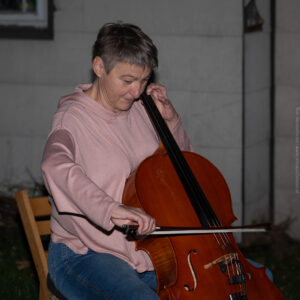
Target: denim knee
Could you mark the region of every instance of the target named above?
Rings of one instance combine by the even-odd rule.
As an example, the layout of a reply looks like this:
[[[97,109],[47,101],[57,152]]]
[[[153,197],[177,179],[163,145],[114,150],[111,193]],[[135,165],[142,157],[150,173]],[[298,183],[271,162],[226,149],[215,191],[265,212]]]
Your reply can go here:
[[[156,287],[156,278],[154,272],[147,272],[140,274],[135,271],[132,267],[122,260],[110,254],[100,253],[96,253],[91,250],[85,255],[76,254],[64,244],[57,244],[53,243],[49,248],[48,262],[50,275],[56,286],[67,298],[74,299],[110,299],[131,300],[133,299],[160,300],[156,293],[152,288]]]

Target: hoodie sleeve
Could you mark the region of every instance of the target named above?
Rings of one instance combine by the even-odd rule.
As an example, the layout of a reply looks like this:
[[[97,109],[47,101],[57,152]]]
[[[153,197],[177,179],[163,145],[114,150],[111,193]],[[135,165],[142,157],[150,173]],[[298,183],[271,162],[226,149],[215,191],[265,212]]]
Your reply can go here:
[[[110,220],[112,211],[119,203],[115,201],[95,184],[85,173],[81,166],[75,162],[75,145],[71,133],[65,129],[57,129],[50,134],[45,148],[41,165],[43,179],[46,187],[49,193],[54,200],[57,209],[60,214],[64,212],[82,215],[94,223],[109,231],[115,226]]]
[[[172,127],[171,131],[178,145],[182,151],[189,151],[193,152],[194,150],[189,138],[186,133],[183,127],[181,120],[181,118],[179,117],[177,122],[173,128]]]

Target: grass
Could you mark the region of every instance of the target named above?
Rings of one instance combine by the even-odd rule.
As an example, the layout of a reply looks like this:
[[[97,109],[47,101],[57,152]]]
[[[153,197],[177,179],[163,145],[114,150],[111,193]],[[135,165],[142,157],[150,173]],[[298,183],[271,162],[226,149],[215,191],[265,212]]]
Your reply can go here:
[[[275,230],[268,233],[260,234],[258,238],[257,238],[246,247],[241,249],[245,257],[252,259],[268,267],[272,271],[274,278],[274,283],[280,290],[286,300],[300,300],[300,242],[295,241],[288,237],[285,233],[280,230]]]
[[[16,226],[14,227],[0,227],[0,234],[1,241],[0,248],[0,299],[5,300],[14,300],[18,299],[27,300],[31,300],[38,299],[38,289],[39,285],[37,276],[31,256],[27,241],[22,226]]]

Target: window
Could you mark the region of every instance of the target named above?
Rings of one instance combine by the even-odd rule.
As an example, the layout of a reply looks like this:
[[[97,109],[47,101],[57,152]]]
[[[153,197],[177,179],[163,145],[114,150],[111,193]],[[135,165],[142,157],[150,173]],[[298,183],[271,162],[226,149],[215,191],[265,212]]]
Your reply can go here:
[[[53,0],[0,0],[0,38],[16,38],[49,39],[53,39]]]

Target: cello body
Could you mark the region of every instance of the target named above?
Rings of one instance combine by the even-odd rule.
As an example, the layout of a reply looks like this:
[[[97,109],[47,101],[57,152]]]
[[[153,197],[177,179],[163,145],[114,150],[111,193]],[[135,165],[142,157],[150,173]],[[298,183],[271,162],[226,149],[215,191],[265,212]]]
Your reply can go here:
[[[237,300],[246,299],[253,300],[266,299],[271,300],[284,299],[280,292],[265,274],[265,267],[257,268],[250,264],[243,256],[236,243],[232,234],[221,235],[217,234],[206,234],[204,235],[180,236],[148,238],[136,241],[136,249],[146,251],[152,260],[156,274],[158,283],[157,292],[162,300],[189,300],[193,299],[222,300],[228,299]],[[156,223],[160,226],[172,226],[201,227],[202,225],[175,170],[169,157],[162,147],[157,152],[143,161],[135,172],[129,177],[125,186],[123,197],[123,204],[131,206],[139,207],[156,219]],[[224,178],[215,166],[202,156],[189,152],[182,152],[211,206],[223,226],[230,226],[236,218],[233,213],[230,192]]]
[[[229,227],[236,218],[233,213],[230,192],[223,176],[213,164],[200,155],[190,152],[182,152],[173,137],[150,96],[143,94],[142,100],[152,122],[163,144],[153,155],[145,159],[127,180],[123,194],[123,204],[130,206],[139,207],[156,220],[156,225],[168,227],[208,227],[212,228]],[[265,273],[265,267],[257,268],[250,264],[243,256],[236,243],[232,234],[212,234],[147,238],[136,241],[136,249],[146,251],[151,259],[156,273],[157,281],[157,292],[161,300],[280,300],[284,298]]]

